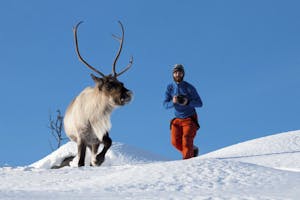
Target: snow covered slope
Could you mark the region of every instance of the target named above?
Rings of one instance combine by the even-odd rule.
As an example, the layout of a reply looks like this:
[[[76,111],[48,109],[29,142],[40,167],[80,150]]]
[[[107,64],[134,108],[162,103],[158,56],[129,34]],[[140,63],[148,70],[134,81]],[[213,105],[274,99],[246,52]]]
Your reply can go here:
[[[209,153],[205,155],[201,156],[201,158],[214,158],[227,159],[251,163],[273,168],[287,170],[296,171],[300,171],[300,131],[292,131],[290,132],[259,138],[231,146]]]
[[[300,193],[300,170],[298,160],[300,160],[299,149],[299,141],[300,131],[293,131],[258,139],[235,145],[189,160],[165,161],[158,157],[153,157],[148,154],[119,143],[115,143],[108,155],[106,163],[100,167],[84,167],[80,168],[66,167],[59,169],[47,169],[54,164],[59,163],[64,155],[72,155],[74,144],[70,143],[43,159],[29,166],[13,168],[9,167],[0,167],[0,199],[84,199],[102,199],[106,200],[113,199],[176,199],[180,200],[189,199],[217,199],[247,199],[255,200],[264,199],[273,200],[299,199]],[[290,164],[283,165],[284,161]]]

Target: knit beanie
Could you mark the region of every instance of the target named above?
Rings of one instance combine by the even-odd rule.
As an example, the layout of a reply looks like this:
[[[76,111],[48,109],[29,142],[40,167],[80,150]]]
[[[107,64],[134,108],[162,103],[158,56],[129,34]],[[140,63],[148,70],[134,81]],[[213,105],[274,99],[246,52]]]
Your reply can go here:
[[[174,73],[178,71],[179,71],[183,72],[183,75],[185,71],[184,70],[184,68],[182,64],[175,64],[173,68],[173,73]]]

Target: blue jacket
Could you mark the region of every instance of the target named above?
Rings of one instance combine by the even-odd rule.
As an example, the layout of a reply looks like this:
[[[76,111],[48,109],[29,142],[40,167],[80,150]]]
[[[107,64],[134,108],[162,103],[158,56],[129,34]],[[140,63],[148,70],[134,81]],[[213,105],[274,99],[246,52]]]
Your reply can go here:
[[[195,114],[196,114],[195,106],[196,107],[202,107],[202,101],[196,90],[194,86],[189,83],[185,81],[181,81],[180,83],[176,83],[174,82],[168,85],[165,94],[165,98],[163,104],[166,109],[175,108],[175,117],[178,118],[187,118]],[[189,102],[187,105],[174,104],[172,100],[174,96],[178,96],[176,95],[184,95],[188,98]]]

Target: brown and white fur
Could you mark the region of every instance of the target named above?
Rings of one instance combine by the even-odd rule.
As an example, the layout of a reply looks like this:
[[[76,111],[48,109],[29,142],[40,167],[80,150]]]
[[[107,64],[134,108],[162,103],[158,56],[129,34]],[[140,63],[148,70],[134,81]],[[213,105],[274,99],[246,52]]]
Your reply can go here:
[[[100,165],[104,160],[105,154],[111,145],[112,142],[108,134],[111,127],[110,116],[112,112],[116,107],[124,105],[130,101],[132,97],[132,93],[124,87],[122,83],[112,78],[101,79],[97,77],[93,77],[96,84],[95,87],[88,87],[81,92],[71,103],[66,112],[64,119],[64,125],[65,131],[70,139],[76,142],[78,146],[78,160],[79,158],[78,166],[83,166],[85,157],[86,147],[90,149],[92,153],[91,165],[96,166]],[[98,148],[101,143],[103,143],[104,147],[101,153],[97,155]],[[113,89],[106,85],[114,83]]]
[[[91,69],[101,75],[102,79],[92,74],[91,75],[95,83],[95,87],[87,87],[72,101],[66,111],[64,119],[64,126],[66,134],[69,138],[77,143],[78,149],[78,166],[84,166],[86,148],[90,149],[92,154],[91,163],[92,166],[98,166],[102,164],[105,158],[105,154],[110,147],[112,143],[109,133],[111,126],[110,116],[113,110],[117,107],[122,106],[130,102],[132,98],[132,92],[125,88],[123,83],[116,79],[117,77],[129,69],[132,63],[132,58],[129,64],[121,73],[115,73],[115,64],[118,58],[122,48],[124,34],[124,30],[120,21],[119,23],[122,29],[122,38],[119,39],[120,47],[114,62],[113,69],[113,74],[106,76],[88,64],[81,56],[78,49],[77,32],[77,28],[81,23],[80,21],[73,30],[76,44],[76,51],[80,60]],[[104,146],[101,152],[97,154],[100,143],[104,145]]]

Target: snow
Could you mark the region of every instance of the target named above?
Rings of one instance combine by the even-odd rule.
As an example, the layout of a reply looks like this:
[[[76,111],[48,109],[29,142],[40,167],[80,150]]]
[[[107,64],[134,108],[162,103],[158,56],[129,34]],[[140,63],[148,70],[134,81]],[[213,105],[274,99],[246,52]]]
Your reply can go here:
[[[121,143],[113,143],[112,147],[107,154],[106,160],[101,167],[66,167],[59,169],[49,169],[58,164],[67,156],[76,155],[76,144],[70,142],[51,154],[29,166],[11,167],[0,167],[0,199],[74,199],[181,199],[217,199],[245,199],[249,200],[266,199],[270,200],[299,199],[300,193],[300,131],[293,131],[256,139],[231,146],[188,160],[171,161],[167,159]]]
[[[163,160],[168,160],[158,155],[152,154],[143,150],[136,148],[120,143],[113,143],[112,147],[107,152],[105,161],[101,166],[109,166],[133,164],[144,163]],[[77,153],[77,147],[76,143],[72,142],[68,142],[68,143],[60,147],[60,148],[44,158],[34,163],[29,166],[36,168],[41,168],[50,169],[51,167],[60,165],[64,158],[71,156],[76,156]],[[91,152],[87,149],[85,164],[87,166],[90,164]],[[73,167],[77,167],[76,163],[78,163],[78,157],[75,157],[71,165]],[[100,145],[98,152],[101,152],[102,148]]]
[[[215,151],[202,156],[202,158],[217,158],[245,162],[273,168],[292,171],[296,171],[300,172],[300,131],[293,131],[282,134],[273,135],[252,140],[238,144]]]

